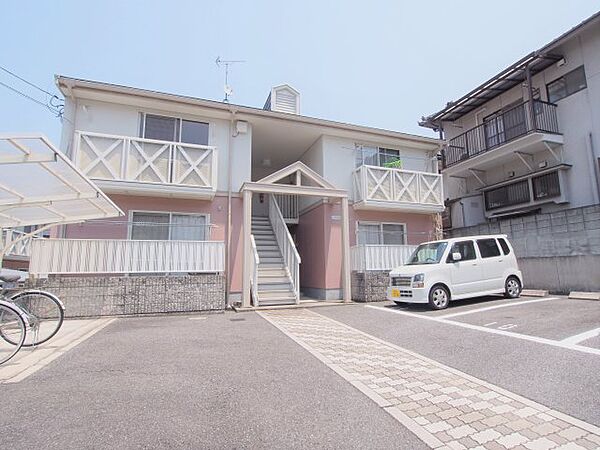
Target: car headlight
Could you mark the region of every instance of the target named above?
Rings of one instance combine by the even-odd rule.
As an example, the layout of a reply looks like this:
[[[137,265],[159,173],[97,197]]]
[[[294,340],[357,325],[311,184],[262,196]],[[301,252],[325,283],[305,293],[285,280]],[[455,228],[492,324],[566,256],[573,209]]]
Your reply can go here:
[[[424,273],[419,273],[421,274],[416,274],[413,278],[412,288],[423,288],[424,286]]]

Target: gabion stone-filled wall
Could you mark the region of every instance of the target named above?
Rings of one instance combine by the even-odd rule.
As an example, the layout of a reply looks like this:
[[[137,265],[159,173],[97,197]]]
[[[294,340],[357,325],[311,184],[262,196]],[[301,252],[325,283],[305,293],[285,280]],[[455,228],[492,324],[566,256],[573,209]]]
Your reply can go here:
[[[389,283],[389,271],[368,271],[362,272],[352,271],[351,282],[352,296],[352,300],[359,302],[369,302],[386,301],[387,289]]]
[[[57,295],[65,305],[65,316],[70,317],[91,317],[95,316],[199,311],[220,311],[225,309],[225,278],[223,274],[199,274],[180,276],[151,275],[133,276],[52,276],[48,278],[28,280],[25,287],[45,290]]]

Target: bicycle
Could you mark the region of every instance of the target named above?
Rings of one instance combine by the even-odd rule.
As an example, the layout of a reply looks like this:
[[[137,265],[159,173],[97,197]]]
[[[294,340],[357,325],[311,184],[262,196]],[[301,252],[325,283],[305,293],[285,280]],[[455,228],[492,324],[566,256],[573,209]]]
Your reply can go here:
[[[0,299],[0,335],[2,338],[0,341],[0,365],[11,359],[22,347],[25,341],[27,332],[29,325],[25,313],[10,303]],[[8,335],[9,339],[4,338]]]
[[[18,349],[4,360],[0,351],[0,364],[11,358],[23,347],[33,347],[45,343],[57,334],[64,320],[64,304],[54,295],[45,291],[35,290],[18,290],[14,288],[18,279],[18,275],[0,274],[0,280],[4,283],[1,295],[4,314],[2,318],[6,317],[5,327],[0,326],[0,337],[4,341],[4,345],[9,344]],[[24,333],[20,334],[21,325],[15,314],[23,320],[25,327]],[[7,295],[13,291],[17,291],[10,296]]]

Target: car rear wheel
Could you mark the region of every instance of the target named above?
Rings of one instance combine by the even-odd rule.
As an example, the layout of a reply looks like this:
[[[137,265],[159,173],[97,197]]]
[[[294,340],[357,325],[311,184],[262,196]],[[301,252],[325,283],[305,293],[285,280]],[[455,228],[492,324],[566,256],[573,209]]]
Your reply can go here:
[[[514,276],[509,276],[505,283],[505,297],[510,299],[514,299],[519,297],[521,292],[521,286],[520,282],[518,278]]]
[[[447,308],[450,300],[450,295],[448,291],[444,286],[440,285],[436,285],[431,288],[429,295],[429,305],[434,309],[439,310]]]

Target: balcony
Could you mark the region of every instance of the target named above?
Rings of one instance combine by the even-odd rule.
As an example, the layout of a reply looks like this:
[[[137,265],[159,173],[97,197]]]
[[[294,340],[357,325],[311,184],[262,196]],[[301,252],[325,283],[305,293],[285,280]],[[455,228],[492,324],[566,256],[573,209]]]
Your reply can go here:
[[[554,203],[561,204],[569,201],[566,189],[565,172],[571,168],[567,163],[523,176],[518,179],[500,183],[482,189],[485,203],[485,216],[489,218],[501,216],[519,210],[527,210],[548,203]]]
[[[514,154],[518,152],[533,152],[554,147],[563,143],[563,139],[559,130],[555,104],[534,100],[532,112],[530,101],[524,102],[451,139],[444,150],[442,163],[445,172],[453,175],[467,168],[488,169],[491,163],[498,164],[500,159],[514,158]]]
[[[354,208],[368,210],[390,210],[421,213],[435,213],[444,211],[442,179],[440,174],[412,171],[402,169],[363,165],[356,169],[353,174],[354,190]]]
[[[72,156],[75,166],[92,179],[106,192],[140,195],[169,196],[200,199],[213,199],[217,186],[217,151],[215,147],[132,137],[77,131],[75,135],[75,148]]]

